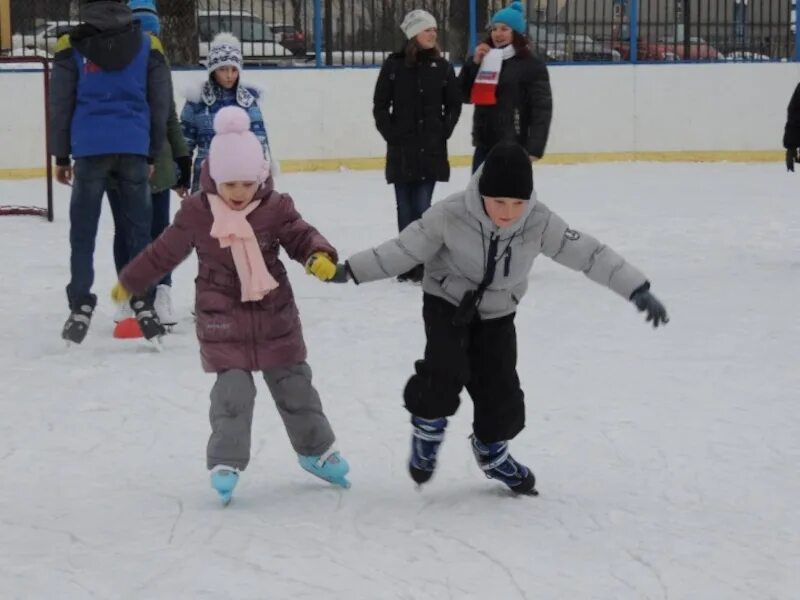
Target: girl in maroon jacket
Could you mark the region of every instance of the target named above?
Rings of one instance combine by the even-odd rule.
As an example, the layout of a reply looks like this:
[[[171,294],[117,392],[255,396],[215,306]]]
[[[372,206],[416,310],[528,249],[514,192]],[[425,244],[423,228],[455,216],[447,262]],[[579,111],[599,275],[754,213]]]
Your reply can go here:
[[[330,482],[347,488],[348,464],[333,447],[335,437],[312,382],[299,316],[285,268],[279,259],[279,244],[294,259],[306,264],[306,271],[325,281],[334,277],[337,252],[319,232],[300,217],[290,196],[274,190],[268,162],[255,135],[250,132],[248,113],[237,107],[221,108],[214,122],[216,133],[201,173],[201,191],[184,201],[171,226],[123,270],[112,294],[116,302],[144,291],[179,264],[196,248],[199,272],[196,282],[196,330],[200,345],[203,370],[218,374],[211,395],[210,419],[212,431],[207,450],[207,465],[211,472],[211,482],[225,505],[229,502],[240,473],[249,463],[253,408],[256,391],[251,372],[262,371],[303,469]]]

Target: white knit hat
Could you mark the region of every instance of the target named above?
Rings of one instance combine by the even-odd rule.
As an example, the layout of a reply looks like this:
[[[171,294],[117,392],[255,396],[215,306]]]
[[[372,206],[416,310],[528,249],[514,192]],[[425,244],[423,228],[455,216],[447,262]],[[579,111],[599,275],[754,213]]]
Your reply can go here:
[[[211,43],[207,59],[208,67],[208,73],[211,74],[217,69],[224,66],[235,66],[240,72],[243,67],[243,59],[240,41],[232,34],[223,32],[216,35]]]
[[[427,29],[437,27],[437,23],[435,17],[427,11],[420,9],[416,9],[408,13],[405,17],[400,27],[409,40],[416,36]]]

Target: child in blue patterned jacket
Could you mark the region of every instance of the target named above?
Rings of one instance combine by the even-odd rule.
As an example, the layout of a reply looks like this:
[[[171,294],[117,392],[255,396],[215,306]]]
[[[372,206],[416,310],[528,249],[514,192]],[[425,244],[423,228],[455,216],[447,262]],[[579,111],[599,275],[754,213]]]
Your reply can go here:
[[[191,87],[186,94],[187,101],[181,113],[181,126],[191,155],[197,150],[194,162],[191,191],[195,192],[199,189],[201,165],[207,156],[211,141],[214,135],[213,122],[215,116],[220,109],[227,106],[238,106],[248,112],[251,124],[250,129],[260,141],[266,156],[270,155],[267,131],[258,102],[260,91],[256,88],[242,83],[240,76],[243,66],[243,57],[239,40],[230,33],[219,33],[211,43],[207,60],[208,66],[208,78],[203,82]]]

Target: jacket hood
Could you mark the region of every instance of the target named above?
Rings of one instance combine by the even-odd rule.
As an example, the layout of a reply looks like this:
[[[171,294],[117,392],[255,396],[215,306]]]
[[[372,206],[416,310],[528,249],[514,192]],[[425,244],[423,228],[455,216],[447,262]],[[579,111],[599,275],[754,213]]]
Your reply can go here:
[[[140,24],[134,20],[132,12],[127,5],[113,1],[92,2],[81,8],[80,17],[82,24],[75,28],[70,35],[72,45],[81,54],[104,70],[115,71],[123,69],[131,63],[140,50],[143,41]]]
[[[134,21],[132,11],[126,4],[112,0],[93,2],[82,6],[79,13],[80,21],[93,26],[100,31],[109,31],[126,27]]]
[[[514,223],[506,227],[499,227],[493,223],[486,212],[481,194],[478,189],[478,183],[483,170],[483,165],[481,165],[472,177],[466,189],[464,199],[466,206],[467,212],[479,221],[485,231],[495,233],[502,239],[510,237],[522,230],[528,217],[529,217],[538,201],[535,189],[533,191],[522,216]]]

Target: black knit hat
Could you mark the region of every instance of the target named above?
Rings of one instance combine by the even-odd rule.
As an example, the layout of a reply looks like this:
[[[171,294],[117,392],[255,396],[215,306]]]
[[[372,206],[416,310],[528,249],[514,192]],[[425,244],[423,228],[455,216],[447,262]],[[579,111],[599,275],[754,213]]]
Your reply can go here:
[[[478,186],[480,194],[484,196],[520,199],[529,200],[533,191],[533,174],[528,152],[519,144],[512,142],[501,142],[494,146],[489,153],[484,163]]]

